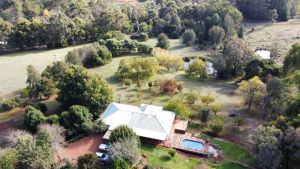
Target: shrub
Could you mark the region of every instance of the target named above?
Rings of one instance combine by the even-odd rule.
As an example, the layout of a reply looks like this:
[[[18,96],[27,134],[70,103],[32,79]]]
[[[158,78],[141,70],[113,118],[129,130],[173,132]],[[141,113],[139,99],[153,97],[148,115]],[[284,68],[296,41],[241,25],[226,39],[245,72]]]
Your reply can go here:
[[[131,166],[130,162],[127,161],[121,158],[116,158],[118,159],[114,159],[113,164],[113,169],[129,169]]]
[[[80,169],[88,169],[86,168],[95,169],[100,169],[98,162],[99,160],[97,156],[95,154],[89,153],[90,154],[86,154],[82,156],[79,156],[77,160],[77,168]]]
[[[132,84],[132,81],[129,79],[124,79],[123,81],[124,85],[128,87],[129,89]]]
[[[144,42],[142,41],[147,41],[148,39],[148,34],[146,33],[141,33],[139,36],[139,41]]]
[[[160,91],[163,93],[172,94],[176,92],[177,87],[177,83],[175,79],[167,79],[165,80],[161,80],[159,85],[160,87]]]
[[[180,92],[182,92],[183,88],[183,83],[177,83],[177,90]]]
[[[4,101],[2,105],[2,109],[5,111],[8,111],[12,109],[20,106],[20,100],[15,97],[14,98],[7,100]]]
[[[42,123],[46,121],[47,118],[44,115],[41,111],[32,106],[28,106],[26,110],[24,121],[24,125],[28,130],[32,132],[36,132],[37,130],[37,126]]]
[[[105,42],[107,43],[105,44],[108,49],[113,53],[115,54],[117,52],[123,51],[123,46],[121,42],[116,39],[109,39]]]
[[[77,65],[82,65],[82,63],[78,50],[71,50],[73,51],[69,51],[65,57],[66,64],[67,63]]]
[[[59,116],[55,114],[53,115],[48,116],[48,118],[46,120],[47,123],[52,124],[59,124]]]
[[[192,105],[193,104],[200,99],[200,95],[196,92],[191,92],[187,94],[186,99],[188,103],[188,104]]]
[[[163,109],[169,111],[171,111],[175,113],[177,117],[184,119],[188,118],[190,114],[190,110],[188,106],[183,102],[182,101],[181,99],[173,99],[169,101],[165,104]]]
[[[137,46],[138,50],[138,52],[142,53],[149,54],[151,53],[153,48],[150,46],[146,44],[139,43]]]
[[[176,153],[176,150],[172,148],[168,150],[168,154],[172,157],[174,157]]]
[[[192,29],[187,29],[183,34],[182,39],[183,37],[183,43],[190,45],[193,45],[195,42],[196,38],[196,34],[194,30]]]
[[[158,42],[156,46],[157,47],[164,49],[168,49],[170,45],[169,39],[167,35],[163,33],[161,33],[158,38]]]
[[[244,123],[244,119],[240,116],[236,116],[234,120],[234,123],[239,127],[241,127]]]
[[[33,107],[39,110],[44,113],[47,112],[48,109],[45,103],[39,102],[29,102],[29,104],[28,105]]]
[[[30,90],[27,88],[23,88],[20,92],[21,98],[28,98],[29,96]]]
[[[138,141],[138,136],[136,135],[132,129],[125,125],[123,125],[116,127],[113,131],[112,129],[109,139],[110,143],[114,143],[122,140],[137,139]]]

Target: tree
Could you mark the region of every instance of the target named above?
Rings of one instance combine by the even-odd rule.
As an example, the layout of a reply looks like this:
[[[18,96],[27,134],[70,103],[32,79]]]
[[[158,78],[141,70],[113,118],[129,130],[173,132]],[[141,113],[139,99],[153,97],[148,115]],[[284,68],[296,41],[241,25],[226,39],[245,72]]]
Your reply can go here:
[[[262,96],[265,91],[265,85],[257,76],[247,81],[242,81],[239,86],[237,90],[237,94],[238,93],[246,98],[246,102],[248,105],[248,110],[250,110],[253,102],[255,100]]]
[[[178,118],[180,118],[185,119],[189,117],[190,113],[190,109],[181,99],[173,98],[175,99],[170,100],[164,105],[163,109],[165,110],[174,112]]]
[[[33,97],[39,97],[40,95],[41,77],[37,70],[36,70],[34,66],[30,65],[27,68],[27,79],[26,83],[28,84],[28,87],[30,91],[30,98]]]
[[[54,81],[55,83],[55,84],[59,82],[64,76],[66,71],[69,67],[70,66],[66,63],[61,61],[54,61],[52,65],[48,65],[46,68],[42,73],[42,77],[45,77]]]
[[[216,66],[217,72],[218,72],[218,76],[222,78],[229,78],[234,77],[241,74],[243,71],[244,66],[248,63],[247,62],[253,57],[254,53],[248,48],[244,42],[240,39],[235,38],[235,39],[230,40],[225,47],[222,58],[220,58],[222,66]]]
[[[44,32],[45,28],[45,27],[44,23],[40,20],[35,18],[31,21],[26,19],[27,18],[19,18],[18,21],[17,25],[14,27],[13,32],[11,32],[9,40],[9,44],[17,48],[26,49],[31,49],[37,46],[37,45],[41,45],[45,44],[45,40],[46,40]]]
[[[159,68],[159,66],[158,61],[154,58],[133,58],[129,59],[123,59],[121,60],[119,65],[118,70],[115,74],[117,78],[121,80],[128,79],[132,80],[133,81],[143,80],[147,80],[156,74]]]
[[[47,131],[50,135],[51,139],[50,146],[53,152],[57,157],[59,160],[61,155],[64,149],[66,144],[67,144],[65,140],[65,134],[66,130],[62,127],[58,125],[54,124],[55,125],[45,124],[40,124],[38,127],[38,131],[43,130]]]
[[[247,63],[247,64],[245,68],[245,78],[248,79],[255,77],[253,76],[257,76],[259,77],[265,82],[269,81],[268,80],[268,77],[270,77],[270,75],[274,77],[278,77],[281,75],[282,69],[280,65],[276,64],[274,60],[263,60],[255,59]]]
[[[7,41],[9,37],[9,36],[13,30],[13,26],[9,21],[5,21],[4,19],[0,17],[0,31],[1,29],[0,36],[0,41],[4,42],[8,42]]]
[[[236,36],[237,32],[236,34],[235,25],[233,19],[229,14],[227,14],[224,19],[224,24],[226,37],[228,38]]]
[[[224,38],[225,36],[225,32],[223,28],[218,26],[212,26],[214,27],[210,28],[208,33],[209,39],[212,43],[216,44],[221,42]]]
[[[186,29],[184,33],[183,32],[182,40],[183,38],[183,43],[188,44],[189,46],[194,44],[196,40],[196,34],[194,30],[192,29]]]
[[[99,161],[98,157],[94,154],[90,153],[88,154],[86,154],[78,157],[77,162],[77,168],[80,169],[100,169],[100,167],[98,163]]]
[[[56,88],[55,84],[53,80],[45,77],[42,77],[40,83],[40,90],[41,94],[47,98],[48,98],[54,94],[55,94],[55,90]]]
[[[210,106],[212,111],[214,113],[215,117],[219,111],[220,112],[223,108],[223,105],[219,103],[215,103]]]
[[[284,63],[283,68],[284,72],[286,75],[291,73],[296,70],[300,68],[300,42],[299,42],[295,44],[294,44],[290,50],[289,51],[287,55],[284,60]]]
[[[181,57],[175,56],[172,54],[167,50],[159,48],[154,48],[151,53],[152,55],[152,56],[156,57],[159,63],[159,65],[169,70],[174,70],[178,71],[179,69],[183,67],[184,63]]]
[[[258,166],[263,169],[277,168],[280,166],[282,159],[282,153],[279,148],[279,143],[282,138],[282,133],[280,130],[273,127],[260,127],[258,130],[258,136],[256,142],[256,147],[255,149],[257,153],[257,158]]]
[[[0,169],[15,169],[16,154],[16,150],[12,148],[8,148],[6,149],[0,150]]]
[[[162,33],[161,33],[158,38],[158,41],[156,47],[158,47],[164,49],[168,49],[170,45],[169,43],[170,43],[168,38],[167,35],[166,35]]]
[[[209,126],[213,135],[218,135],[222,132],[224,124],[222,120],[218,118],[215,118],[210,125],[211,126]]]
[[[286,84],[284,84],[281,80],[277,78],[273,78],[267,83],[266,90],[266,96],[264,97],[265,111],[267,113],[263,116],[269,115],[271,114],[276,116],[277,115],[281,114],[285,111],[287,107],[287,103],[288,103],[291,97],[288,93],[287,90]]]
[[[102,131],[106,128],[103,123],[102,123],[98,121],[93,121],[93,115],[86,107],[77,105],[74,105],[70,107],[68,111],[66,111],[62,112],[61,117],[60,115],[59,121],[62,126],[67,129],[67,136],[70,138],[76,136],[80,134],[89,133],[96,133]],[[98,131],[96,130],[94,129],[98,129]]]
[[[137,139],[133,138],[129,138],[125,139],[122,139],[117,141],[113,143],[109,146],[109,153],[112,158],[112,159],[116,160],[117,159],[123,159],[130,162],[132,164],[137,164],[137,163],[139,160],[140,156],[139,143]]]
[[[189,66],[188,70],[186,72],[189,77],[202,79],[206,79],[208,77],[206,67],[205,62],[201,61],[203,60],[198,59],[196,60],[191,64]]]
[[[125,125],[123,125],[116,127],[113,131],[112,129],[109,139],[110,143],[114,143],[119,141],[126,140],[134,139],[139,140],[137,135],[136,135],[132,129]]]
[[[87,67],[94,67],[104,65],[110,62],[112,58],[112,54],[108,48],[105,46],[93,45],[89,47],[90,51],[91,52],[86,52],[90,54],[82,57],[84,57],[84,66]],[[84,51],[84,48],[83,49]]]
[[[204,107],[200,109],[200,111],[199,118],[201,122],[206,123],[211,119],[211,111],[208,107]]]
[[[87,107],[93,114],[96,119],[100,112],[104,111],[107,106],[112,100],[112,92],[107,83],[107,82],[97,75],[91,73],[83,67],[75,65],[71,65],[66,71],[65,74],[58,84],[58,90],[59,88],[58,97],[58,101],[62,102],[65,106],[70,107],[68,106],[79,104]]]
[[[54,164],[54,160],[53,153],[50,146],[51,139],[50,135],[47,131],[43,130],[39,130],[35,138],[32,135],[28,134],[21,135],[16,138],[16,143],[14,147],[16,149],[17,153],[17,158],[18,162],[17,164],[17,168],[23,168],[42,169],[46,169],[50,168]]]
[[[37,130],[37,126],[40,124],[45,122],[46,120],[46,118],[43,113],[39,110],[31,106],[28,106],[26,110],[24,121],[24,125],[28,130],[32,132],[36,132]]]
[[[49,22],[46,27],[48,38],[49,40],[47,45],[49,48],[60,47],[65,47],[69,45],[68,41],[73,41],[74,44],[74,36],[76,33],[76,29],[77,29],[75,24],[69,17],[62,13],[58,13],[51,15],[51,17],[49,18]]]

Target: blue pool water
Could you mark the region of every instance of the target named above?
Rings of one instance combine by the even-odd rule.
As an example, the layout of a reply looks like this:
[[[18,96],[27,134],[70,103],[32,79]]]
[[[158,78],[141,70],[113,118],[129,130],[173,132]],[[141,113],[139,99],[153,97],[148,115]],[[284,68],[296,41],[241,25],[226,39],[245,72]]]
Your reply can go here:
[[[185,147],[192,148],[192,149],[203,150],[204,148],[204,144],[200,142],[186,139],[184,140],[182,140],[181,145]]]

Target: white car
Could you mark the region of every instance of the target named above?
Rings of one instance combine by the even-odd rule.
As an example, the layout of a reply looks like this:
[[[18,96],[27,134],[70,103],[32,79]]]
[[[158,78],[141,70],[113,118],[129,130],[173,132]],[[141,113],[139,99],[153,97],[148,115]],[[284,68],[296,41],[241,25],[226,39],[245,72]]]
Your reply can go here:
[[[99,152],[96,152],[96,156],[98,157],[101,162],[108,163],[110,162],[110,156],[107,154]]]
[[[108,150],[108,145],[106,144],[100,144],[99,146],[99,150],[106,151]]]

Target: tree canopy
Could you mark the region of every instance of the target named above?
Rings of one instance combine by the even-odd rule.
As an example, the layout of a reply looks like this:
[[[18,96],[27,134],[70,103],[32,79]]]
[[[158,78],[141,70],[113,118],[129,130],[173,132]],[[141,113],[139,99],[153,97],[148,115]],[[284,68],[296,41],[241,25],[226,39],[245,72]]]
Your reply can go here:
[[[106,81],[97,75],[91,73],[83,67],[75,65],[71,65],[66,71],[62,79],[59,81],[58,86],[59,91],[58,94],[58,101],[62,102],[67,107],[78,104],[79,105],[86,106],[93,114],[96,119],[99,113],[105,110],[108,105],[112,100],[112,92]]]

